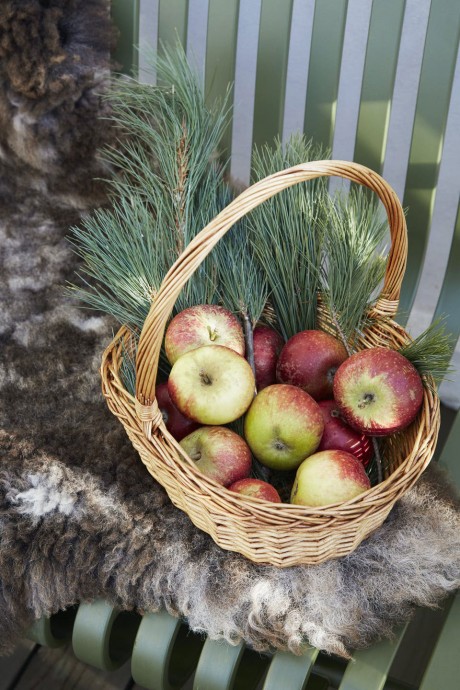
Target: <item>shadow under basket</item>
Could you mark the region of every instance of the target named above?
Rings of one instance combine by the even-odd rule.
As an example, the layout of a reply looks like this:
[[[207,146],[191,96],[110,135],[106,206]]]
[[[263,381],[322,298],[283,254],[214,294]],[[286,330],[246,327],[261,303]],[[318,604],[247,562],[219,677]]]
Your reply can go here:
[[[283,567],[305,564],[316,564],[351,553],[362,541],[382,524],[396,501],[412,487],[431,460],[435,449],[440,423],[439,400],[430,381],[426,382],[422,407],[415,421],[406,430],[381,440],[384,460],[383,481],[349,501],[317,508],[267,502],[231,492],[202,474],[166,429],[155,398],[155,389],[159,358],[165,329],[177,297],[188,279],[223,235],[239,218],[280,191],[297,183],[322,176],[339,176],[364,185],[377,193],[387,213],[390,228],[391,244],[382,292],[370,314],[370,326],[359,340],[359,349],[380,346],[397,349],[411,340],[405,330],[394,321],[407,258],[407,233],[403,211],[395,193],[378,174],[358,164],[341,161],[317,161],[296,166],[267,177],[244,191],[195,237],[169,271],[152,305],[140,336],[136,364],[136,397],[125,389],[120,373],[124,353],[130,349],[128,329],[122,327],[104,353],[101,370],[103,392],[112,413],[118,417],[149,472],[166,490],[173,504],[186,513],[197,527],[207,533],[223,549],[238,552],[252,561]],[[325,310],[319,310],[318,327],[334,333],[335,329]]]

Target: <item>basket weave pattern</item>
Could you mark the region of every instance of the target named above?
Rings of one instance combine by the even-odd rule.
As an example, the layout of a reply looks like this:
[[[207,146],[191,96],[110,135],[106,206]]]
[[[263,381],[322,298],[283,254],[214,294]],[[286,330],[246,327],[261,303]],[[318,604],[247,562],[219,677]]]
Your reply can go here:
[[[300,564],[313,564],[349,554],[367,536],[382,524],[394,504],[417,480],[430,461],[435,448],[439,427],[439,399],[426,387],[422,408],[415,422],[406,430],[385,440],[384,452],[386,471],[382,482],[349,501],[320,508],[271,503],[230,492],[198,471],[194,463],[167,431],[155,400],[155,389],[160,351],[167,322],[182,287],[219,240],[237,220],[281,190],[300,182],[322,176],[336,175],[364,185],[378,194],[387,213],[390,228],[391,244],[382,293],[370,314],[380,318],[361,337],[359,348],[378,346],[398,348],[409,340],[409,335],[391,319],[396,312],[407,257],[407,234],[404,216],[399,200],[389,185],[376,173],[358,164],[339,161],[320,161],[299,165],[268,177],[245,190],[195,237],[169,271],[151,307],[140,337],[136,365],[136,397],[130,396],[120,378],[123,346],[129,346],[127,329],[122,327],[104,353],[101,370],[103,392],[110,409],[119,419],[149,472],[166,490],[173,504],[188,514],[195,525],[209,534],[221,548],[241,553],[252,561],[284,567]],[[334,328],[325,311],[319,308],[318,326],[334,333]]]

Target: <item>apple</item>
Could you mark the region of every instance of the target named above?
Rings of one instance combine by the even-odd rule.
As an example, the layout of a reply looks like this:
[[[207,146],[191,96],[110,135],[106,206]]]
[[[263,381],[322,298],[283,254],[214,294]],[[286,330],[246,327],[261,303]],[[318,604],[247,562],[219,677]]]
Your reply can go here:
[[[414,366],[399,352],[383,347],[374,347],[357,352],[350,357],[339,367],[334,378],[334,397],[346,422],[355,429],[372,436],[388,435],[405,428],[415,419],[423,400],[423,384],[420,376]]]
[[[333,336],[321,330],[305,330],[294,335],[285,344],[279,356],[277,366],[277,381],[297,386],[309,393],[315,400],[332,399],[333,381],[336,370],[347,358],[348,354],[343,344]]]
[[[229,490],[243,495],[268,501],[277,503],[281,503],[281,499],[279,494],[273,486],[267,482],[254,478],[246,478],[237,481],[229,486]]]
[[[205,426],[198,429],[187,436],[179,443],[192,460],[196,463],[197,468],[204,474],[224,486],[228,486],[244,478],[248,477],[251,471],[252,459],[250,450],[244,439],[230,429],[220,426]]]
[[[284,344],[284,340],[277,331],[267,326],[262,325],[256,327],[253,332],[256,385],[258,392],[267,386],[276,383],[276,366],[279,354]]]
[[[244,356],[245,350],[245,342],[242,327],[237,317],[225,308],[217,305],[202,304],[190,307],[180,312],[171,320],[165,334],[165,352],[169,362],[173,364],[188,351],[207,345],[218,345],[227,347]]]
[[[167,381],[156,386],[155,395],[157,403],[168,431],[175,439],[179,441],[194,430],[198,428],[198,424],[194,421],[184,416],[173,403],[169,395]]]
[[[263,465],[276,470],[294,470],[309,455],[315,451],[320,442],[324,426],[322,414],[318,405],[309,394],[299,388],[285,384],[274,384],[263,389],[255,398],[245,416],[244,435],[254,455]]]
[[[373,449],[371,441],[366,435],[351,428],[342,418],[336,402],[333,400],[325,400],[318,403],[323,415],[324,423],[324,431],[319,445],[317,451],[334,450],[342,450],[353,454],[366,468],[369,463],[373,455]]]
[[[370,488],[370,481],[361,462],[351,454],[340,450],[328,450],[315,453],[302,462],[297,471],[291,495],[291,504],[317,507],[347,501],[360,494]]]
[[[242,416],[253,400],[255,387],[255,379],[249,363],[232,349],[218,345],[200,347],[190,351],[180,357],[172,367],[168,381],[168,391],[175,406],[187,417],[202,424],[217,425],[226,424]]]

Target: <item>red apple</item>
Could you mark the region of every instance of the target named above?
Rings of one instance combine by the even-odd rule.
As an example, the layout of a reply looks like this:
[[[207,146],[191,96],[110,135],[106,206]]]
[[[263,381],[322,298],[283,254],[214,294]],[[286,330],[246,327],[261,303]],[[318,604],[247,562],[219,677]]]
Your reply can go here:
[[[349,453],[338,450],[330,450],[316,453],[307,458],[298,468],[291,495],[291,503],[298,505],[317,507],[346,501],[351,499],[370,488],[370,481],[360,461]]]
[[[350,426],[371,436],[381,436],[390,434],[405,428],[415,419],[423,400],[423,384],[420,376],[414,366],[401,354],[388,348],[376,347],[363,350],[352,355],[339,367],[334,378],[334,397],[343,416]]]
[[[184,416],[173,403],[168,392],[168,385],[166,382],[158,385],[155,392],[157,403],[163,417],[167,429],[172,436],[178,441],[198,428],[198,424],[194,421]]]
[[[250,450],[244,439],[228,428],[219,426],[206,426],[198,429],[184,438],[180,444],[191,459],[195,462],[198,469],[204,474],[224,486],[229,486],[239,480],[249,476],[251,469],[252,459]]]
[[[165,333],[165,352],[169,362],[173,364],[188,351],[207,345],[218,345],[227,347],[244,356],[245,350],[244,334],[240,323],[236,316],[226,309],[216,305],[202,304],[185,309],[176,315],[171,321]]]
[[[202,424],[221,425],[235,420],[244,414],[254,398],[255,380],[250,365],[243,357],[227,347],[214,345],[197,348],[186,353],[176,361],[172,368],[168,381],[168,391],[175,406],[187,417]]]
[[[373,454],[373,449],[371,441],[367,436],[351,428],[342,418],[336,402],[333,400],[325,400],[318,403],[323,415],[324,423],[324,431],[319,445],[317,451],[334,450],[342,450],[350,453],[356,457],[366,468],[369,463]]]
[[[281,503],[281,499],[279,494],[273,486],[267,482],[254,478],[245,478],[247,479],[242,479],[230,485],[229,490],[243,495],[268,501],[277,503]]]
[[[262,325],[255,328],[253,333],[254,347],[254,355],[256,379],[256,386],[258,391],[268,386],[276,383],[276,366],[279,354],[284,344],[284,340],[277,331],[267,326]]]
[[[316,450],[322,436],[324,425],[322,414],[318,405],[309,394],[294,386],[282,384],[274,384],[263,389],[255,398],[245,416],[244,435],[255,457],[264,465],[276,470],[291,470],[296,468],[305,458]]]
[[[282,383],[290,384],[301,388],[308,393],[316,400],[330,399],[332,395],[332,390],[334,375],[337,369],[348,356],[346,349],[341,342],[328,333],[318,330],[306,330],[296,334],[290,338],[284,346],[279,356],[277,366],[277,380]]]

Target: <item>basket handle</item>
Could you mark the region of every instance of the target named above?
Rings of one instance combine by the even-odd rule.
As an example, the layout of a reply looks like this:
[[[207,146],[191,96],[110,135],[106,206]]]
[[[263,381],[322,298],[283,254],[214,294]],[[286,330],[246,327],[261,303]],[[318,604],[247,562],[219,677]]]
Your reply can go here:
[[[220,239],[238,220],[253,209],[279,192],[298,183],[323,176],[338,176],[366,186],[378,195],[387,213],[391,238],[391,244],[382,291],[374,307],[374,312],[390,317],[395,315],[398,305],[401,286],[407,260],[407,232],[404,214],[396,193],[382,177],[367,167],[352,162],[324,160],[301,164],[271,175],[247,188],[211,221],[189,244],[167,273],[149,311],[140,336],[136,365],[136,414],[143,423],[144,431],[149,438],[152,430],[161,424],[161,416],[155,398],[155,388],[160,352],[167,321],[180,292],[187,281]]]

